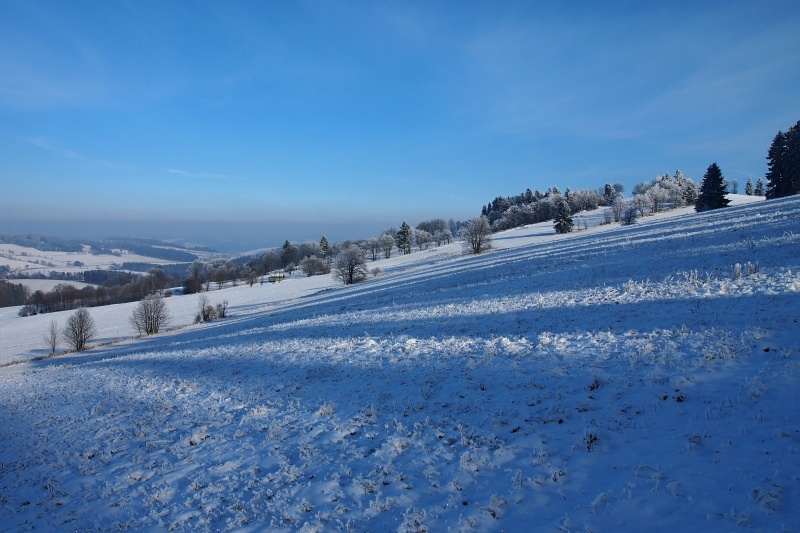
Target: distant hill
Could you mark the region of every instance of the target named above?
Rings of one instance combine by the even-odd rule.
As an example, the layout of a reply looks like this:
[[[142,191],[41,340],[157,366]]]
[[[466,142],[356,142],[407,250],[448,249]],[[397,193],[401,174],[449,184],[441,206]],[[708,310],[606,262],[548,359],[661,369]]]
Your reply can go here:
[[[23,235],[0,235],[0,243],[17,245],[36,249],[42,251],[79,252],[83,250],[84,245],[76,241],[66,239],[59,237],[36,234],[25,234]]]
[[[96,253],[100,254],[105,253],[111,254],[115,250],[126,250],[129,252],[144,256],[171,261],[182,262],[191,262],[199,258],[196,254],[176,246],[153,240],[146,239],[126,238],[109,238],[109,239],[86,241],[86,244],[90,245],[92,249],[92,253]]]
[[[9,244],[32,248],[42,251],[71,252],[79,252],[84,251],[85,246],[91,246],[91,254],[112,254],[118,250],[123,250],[143,256],[170,261],[181,262],[191,262],[199,258],[197,252],[216,253],[212,249],[204,247],[189,248],[176,244],[167,243],[150,239],[128,238],[110,238],[98,240],[72,240],[54,236],[35,234],[25,234],[21,235],[0,235],[0,243]]]

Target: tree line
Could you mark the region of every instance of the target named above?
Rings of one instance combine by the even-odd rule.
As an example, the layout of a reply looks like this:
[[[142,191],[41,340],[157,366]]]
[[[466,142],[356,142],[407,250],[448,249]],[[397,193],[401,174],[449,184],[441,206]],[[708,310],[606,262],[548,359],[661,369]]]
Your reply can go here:
[[[163,292],[166,288],[179,285],[181,280],[169,275],[161,268],[153,268],[147,274],[139,275],[124,272],[104,271],[86,271],[91,276],[107,276],[106,281],[99,285],[88,285],[82,288],[78,288],[68,283],[60,283],[49,291],[38,290],[28,294],[19,313],[22,316],[70,310],[86,307],[93,307],[138,301],[150,294]]]
[[[255,257],[213,261],[207,264],[195,258],[182,277],[169,276],[161,269],[153,269],[143,276],[125,273],[110,274],[103,271],[87,272],[85,281],[103,284],[80,289],[62,283],[47,293],[38,290],[32,294],[23,286],[2,281],[0,285],[0,305],[18,305],[21,300],[26,303],[21,314],[57,311],[138,300],[172,285],[181,284],[186,294],[243,282],[253,285],[257,279],[277,270],[290,274],[299,269],[307,276],[330,273],[333,268],[337,277],[347,284],[367,278],[366,261],[391,257],[395,250],[401,254],[449,243],[457,236],[463,239],[466,247],[475,254],[491,247],[491,233],[553,219],[556,233],[567,233],[574,229],[573,213],[608,206],[606,222],[634,223],[637,218],[667,209],[693,205],[698,212],[725,207],[729,203],[725,194],[738,192],[738,182],[725,179],[715,161],[708,168],[699,187],[679,170],[636,185],[629,199],[625,199],[623,185],[607,183],[597,190],[560,191],[559,187],[550,187],[544,192],[529,189],[515,196],[498,196],[482,208],[480,216],[466,222],[438,219],[422,221],[414,229],[405,220],[398,228],[390,227],[375,238],[331,244],[324,235],[320,241],[296,244],[286,240],[282,246]],[[759,177],[754,187],[751,178],[746,183],[745,194],[777,198],[800,193],[800,120],[786,131],[777,133],[768,151],[767,185]],[[52,243],[39,236],[25,236],[25,243],[63,246],[64,242]]]
[[[574,225],[572,215],[580,211],[595,209],[600,206],[609,206],[605,222],[634,223],[637,218],[669,209],[693,205],[698,212],[725,207],[730,203],[725,194],[738,192],[738,181],[725,179],[719,166],[714,162],[707,169],[699,186],[678,169],[674,174],[666,173],[651,180],[635,185],[630,198],[625,200],[621,184],[607,184],[596,191],[586,190],[573,192],[568,187],[563,194],[557,187],[548,188],[546,192],[528,190],[515,196],[499,196],[482,207],[480,218],[484,218],[494,232],[551,220],[557,233],[572,232]],[[746,195],[766,196],[767,200],[800,193],[800,120],[785,132],[779,131],[774,138],[767,155],[768,165],[767,184],[760,178],[753,184],[752,178],[748,178],[744,191]]]

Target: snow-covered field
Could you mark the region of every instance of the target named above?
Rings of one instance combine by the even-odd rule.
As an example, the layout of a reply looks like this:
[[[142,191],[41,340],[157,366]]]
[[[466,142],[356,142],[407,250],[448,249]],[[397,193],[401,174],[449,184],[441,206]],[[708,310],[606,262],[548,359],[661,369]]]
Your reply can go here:
[[[48,274],[53,271],[72,273],[78,273],[86,270],[99,269],[109,269],[118,267],[124,262],[138,262],[156,264],[168,264],[176,262],[153,258],[129,252],[122,252],[118,255],[104,254],[93,254],[88,252],[75,252],[41,251],[34,248],[5,243],[0,243],[0,265],[6,265],[12,270],[26,275],[43,274]],[[77,286],[75,282],[70,283]]]
[[[0,317],[2,361],[30,360],[0,368],[0,531],[217,530],[256,531],[444,531],[797,530],[800,515],[800,197],[728,208],[705,214],[685,212],[646,218],[633,227],[603,226],[565,236],[553,235],[551,223],[497,234],[493,253],[466,257],[456,244],[378,263],[382,275],[346,289],[327,277],[289,279],[280,284],[226,289],[209,295],[212,302],[228,300],[231,317],[211,324],[190,326],[146,339],[128,339],[75,355],[33,360],[45,351],[41,338],[54,314],[20,319],[11,308]],[[130,337],[131,304],[91,310],[105,341]],[[191,323],[197,296],[169,298],[174,326]]]

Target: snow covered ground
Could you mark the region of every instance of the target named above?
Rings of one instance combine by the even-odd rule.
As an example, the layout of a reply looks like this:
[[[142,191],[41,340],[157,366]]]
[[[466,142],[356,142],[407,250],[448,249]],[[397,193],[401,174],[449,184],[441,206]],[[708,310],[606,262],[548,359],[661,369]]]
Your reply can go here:
[[[345,289],[329,277],[294,278],[275,285],[231,288],[209,294],[212,302],[228,299],[231,318],[205,325],[189,326],[145,339],[133,339],[128,319],[134,304],[90,309],[101,331],[99,342],[119,340],[81,354],[35,360],[45,350],[41,338],[54,314],[22,319],[4,308],[0,321],[1,361],[29,360],[0,368],[0,531],[51,530],[201,530],[262,531],[266,526],[285,531],[512,531],[729,530],[792,531],[800,522],[800,416],[797,394],[800,372],[800,197],[738,206],[703,214],[685,212],[646,218],[633,227],[605,226],[557,237],[549,223],[497,234],[492,253],[466,257],[457,244],[380,262],[381,276]],[[191,323],[197,296],[168,299],[175,327]]]
[[[124,251],[118,255],[104,254],[94,254],[87,252],[75,252],[41,251],[34,248],[5,243],[0,243],[0,265],[7,265],[11,270],[27,275],[42,274],[46,275],[53,271],[71,273],[79,273],[89,269],[109,269],[118,267],[124,262],[136,262],[167,265],[176,261],[163,260]],[[78,285],[72,281],[72,285]]]

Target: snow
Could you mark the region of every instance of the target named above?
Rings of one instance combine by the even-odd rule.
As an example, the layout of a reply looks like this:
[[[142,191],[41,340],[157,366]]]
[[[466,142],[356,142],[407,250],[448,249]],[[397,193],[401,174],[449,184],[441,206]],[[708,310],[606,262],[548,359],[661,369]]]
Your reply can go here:
[[[548,223],[497,234],[492,253],[468,257],[458,243],[376,263],[383,274],[347,288],[328,277],[292,278],[274,285],[240,286],[208,294],[212,302],[229,300],[230,319],[191,326],[198,296],[176,296],[167,300],[176,330],[136,340],[127,321],[134,304],[91,309],[105,344],[83,353],[36,360],[46,351],[41,339],[50,320],[69,314],[20,318],[10,311],[0,316],[3,361],[26,360],[0,368],[0,530],[70,530],[335,531],[517,531],[522,530],[611,531],[644,529],[792,531],[800,521],[800,420],[797,391],[800,374],[800,198],[741,205],[707,213],[674,212],[644,219],[632,227],[601,226],[559,237]]]
[[[0,243],[0,265],[7,265],[11,269],[26,275],[42,274],[46,275],[53,271],[71,273],[79,273],[88,269],[108,269],[117,268],[125,262],[134,262],[166,265],[176,262],[154,258],[124,251],[120,251],[119,255],[103,254],[93,254],[87,251],[81,252],[42,251],[35,248],[27,247],[6,243]],[[78,262],[81,266],[76,266],[74,262]]]

